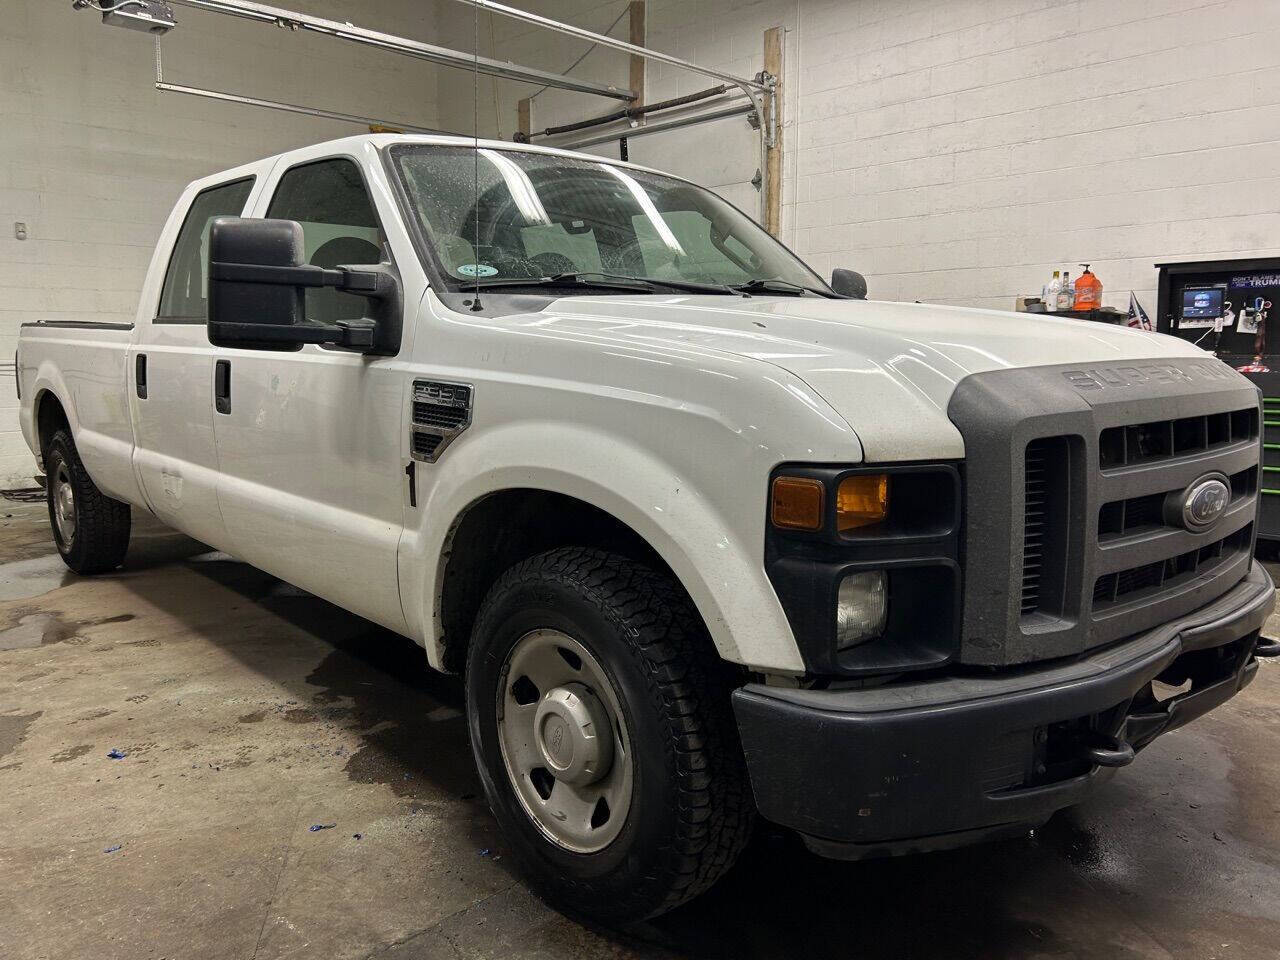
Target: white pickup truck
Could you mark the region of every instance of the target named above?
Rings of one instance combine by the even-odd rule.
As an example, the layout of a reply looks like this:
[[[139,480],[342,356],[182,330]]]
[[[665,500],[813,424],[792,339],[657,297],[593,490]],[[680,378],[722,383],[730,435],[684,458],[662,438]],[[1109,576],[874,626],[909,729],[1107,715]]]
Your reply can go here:
[[[126,554],[133,508],[419,642],[432,668],[464,673],[471,744],[494,815],[538,888],[565,910],[612,922],[656,914],[703,891],[733,864],[757,814],[799,832],[814,851],[843,859],[924,850],[1027,830],[1082,798],[1150,741],[1231,698],[1280,645],[1259,635],[1275,591],[1252,553],[1260,474],[1260,397],[1244,377],[1178,339],[1065,319],[866,300],[860,276],[840,270],[829,285],[738,210],[699,186],[640,167],[536,147],[444,137],[374,135],[322,143],[192,182],[162,230],[133,323],[37,321],[22,328],[17,358],[22,432],[44,466],[54,538],[69,567],[82,574],[113,570]]]

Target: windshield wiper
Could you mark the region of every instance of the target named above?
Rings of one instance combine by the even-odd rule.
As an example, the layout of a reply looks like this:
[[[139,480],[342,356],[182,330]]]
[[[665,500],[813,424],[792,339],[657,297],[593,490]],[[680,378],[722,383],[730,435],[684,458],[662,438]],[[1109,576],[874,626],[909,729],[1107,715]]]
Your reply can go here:
[[[518,278],[490,278],[464,284],[463,290],[476,288],[535,286],[578,286],[650,292],[657,292],[661,287],[692,292],[739,296],[738,292],[725,284],[700,282],[650,277],[640,277],[596,271],[560,272],[551,276]]]
[[[797,284],[778,278],[756,278],[744,283],[732,285],[732,290],[747,293],[774,293],[791,294],[802,296],[806,293],[811,293],[825,297],[830,297],[827,293],[818,289]]]
[[[638,277],[593,271],[555,274],[550,280],[569,280],[594,285],[595,281],[590,278],[599,277],[609,281],[627,282],[647,285],[651,289],[655,287],[663,286],[679,290],[719,294],[735,294],[734,288],[722,283],[690,281],[653,277]]]
[[[541,287],[556,286],[560,287],[581,286],[638,291],[652,291],[653,287],[649,283],[635,278],[611,277],[601,274],[595,274],[591,276],[601,276],[600,280],[586,279],[578,274],[558,274],[553,276],[531,277],[490,278],[467,282],[462,285],[462,291],[472,290],[478,287],[482,289],[501,287]]]

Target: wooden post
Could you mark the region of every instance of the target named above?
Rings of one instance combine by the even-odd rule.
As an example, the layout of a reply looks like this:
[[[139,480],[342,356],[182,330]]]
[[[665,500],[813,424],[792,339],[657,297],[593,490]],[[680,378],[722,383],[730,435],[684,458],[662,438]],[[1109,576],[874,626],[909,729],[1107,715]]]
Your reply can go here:
[[[765,228],[773,236],[780,239],[781,223],[782,162],[783,152],[782,119],[783,88],[782,84],[784,31],[782,27],[775,27],[764,31],[764,71],[776,78],[776,86],[773,101],[773,128],[775,132],[774,146],[768,148],[762,186],[764,191]],[[762,123],[768,119],[762,118]]]
[[[645,0],[633,0],[630,4],[630,21],[629,42],[642,47],[646,45],[646,21]],[[631,102],[634,107],[644,104],[645,92],[646,59],[633,55],[630,58],[630,88],[638,93],[636,99]]]
[[[524,98],[519,100],[517,105],[518,111],[518,131],[527,138],[532,131],[532,114],[533,104],[531,98]]]

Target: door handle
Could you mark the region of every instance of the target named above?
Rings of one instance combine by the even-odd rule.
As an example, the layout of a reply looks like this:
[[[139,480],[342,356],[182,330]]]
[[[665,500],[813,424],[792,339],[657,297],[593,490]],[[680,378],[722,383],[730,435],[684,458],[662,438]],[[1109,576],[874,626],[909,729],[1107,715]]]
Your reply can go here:
[[[146,400],[148,395],[147,378],[147,358],[145,354],[140,353],[135,356],[135,385],[137,398]]]
[[[215,362],[215,382],[214,386],[216,411],[221,414],[231,414],[231,369],[229,360],[222,359]]]

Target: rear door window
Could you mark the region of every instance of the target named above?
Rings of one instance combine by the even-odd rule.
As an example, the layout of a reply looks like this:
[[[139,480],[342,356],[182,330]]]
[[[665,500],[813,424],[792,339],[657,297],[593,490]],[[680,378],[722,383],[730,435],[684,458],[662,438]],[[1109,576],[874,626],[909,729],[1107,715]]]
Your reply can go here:
[[[253,186],[253,177],[204,189],[193,199],[175,243],[167,269],[155,322],[170,323],[204,324],[207,320],[207,254],[210,223],[217,216],[240,216]]]

